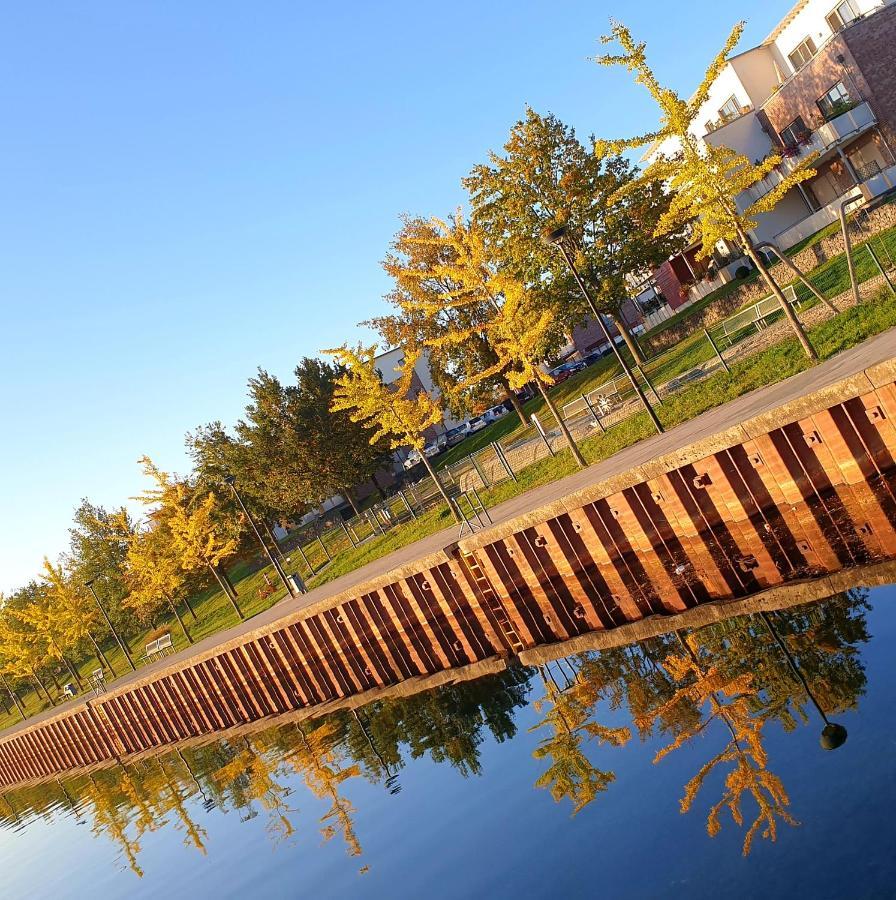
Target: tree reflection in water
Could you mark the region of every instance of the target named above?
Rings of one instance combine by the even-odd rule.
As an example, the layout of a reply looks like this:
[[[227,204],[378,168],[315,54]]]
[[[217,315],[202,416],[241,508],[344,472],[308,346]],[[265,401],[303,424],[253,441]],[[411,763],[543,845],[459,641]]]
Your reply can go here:
[[[245,730],[244,734],[84,773],[56,782],[23,787],[2,796],[0,825],[21,830],[31,818],[73,814],[116,844],[126,865],[142,876],[138,861],[144,835],[169,824],[184,834],[184,845],[204,853],[208,834],[194,816],[197,805],[207,813],[235,811],[245,821],[264,813],[269,838],[276,843],[295,837],[297,811],[291,797],[300,783],[325,806],[317,824],[325,842],[340,836],[351,858],[363,856],[353,803],[347,794],[351,781],[362,779],[396,793],[399,774],[409,761],[425,756],[468,777],[482,772],[481,748],[489,734],[496,743],[510,740],[517,734],[516,716],[536,683],[542,687],[534,706],[540,718],[532,730],[540,739],[533,756],[545,767],[534,783],[577,813],[609,791],[614,781],[613,758],[636,736],[664,742],[654,761],[658,764],[685,744],[713,747],[710,755],[684,787],[680,810],[691,811],[713,773],[724,772],[721,796],[707,808],[707,831],[715,836],[728,816],[745,830],[742,852],[749,853],[757,834],[774,841],[780,822],[796,825],[786,788],[769,767],[763,734],[773,721],[787,733],[808,722],[812,704],[823,717],[855,708],[866,686],[859,646],[868,640],[866,591],[854,590],[811,605],[729,619],[700,629],[664,635],[635,645],[579,654],[530,669],[517,666],[474,680],[454,682],[417,695],[385,697],[357,708]]]

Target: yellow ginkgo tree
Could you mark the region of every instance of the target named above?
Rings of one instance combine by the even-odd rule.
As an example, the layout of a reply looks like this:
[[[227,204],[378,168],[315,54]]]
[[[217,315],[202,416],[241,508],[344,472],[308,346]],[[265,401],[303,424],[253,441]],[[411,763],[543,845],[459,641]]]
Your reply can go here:
[[[100,614],[87,589],[68,575],[61,565],[54,565],[45,557],[43,577],[49,594],[49,605],[56,622],[62,645],[66,647],[77,647],[87,640],[93,648],[99,665],[108,668],[112,675],[116,674],[110,662],[102,650],[94,635],[96,629],[102,627]]]
[[[397,379],[389,384],[385,383],[375,361],[376,346],[343,346],[326,352],[335,357],[345,372],[337,379],[331,408],[335,411],[347,411],[354,422],[363,423],[372,430],[371,443],[387,440],[392,450],[407,446],[416,450],[456,521],[458,517],[453,501],[448,495],[425,453],[426,431],[443,420],[443,412],[439,402],[414,381],[414,367],[418,357],[412,353],[406,353]]]
[[[422,313],[434,315],[446,306],[462,309],[472,306],[491,310],[487,318],[434,340],[433,343],[468,339],[467,330],[484,334],[495,358],[494,363],[471,375],[457,386],[461,390],[480,381],[500,376],[514,391],[534,382],[562,434],[577,464],[583,468],[586,463],[566,424],[548,392],[553,380],[542,366],[548,347],[552,345],[559,326],[552,310],[534,301],[521,281],[497,266],[492,256],[484,228],[474,223],[466,222],[459,211],[449,223],[434,217],[430,235],[419,239],[449,250],[440,256],[426,276],[453,285],[452,291],[441,294],[436,303],[422,299],[417,305]]]
[[[244,617],[237,603],[235,590],[221,570],[222,564],[238,550],[238,524],[228,521],[223,513],[219,499],[213,491],[203,492],[157,467],[147,455],[140,460],[145,475],[155,483],[136,498],[152,510],[151,514],[154,521],[165,526],[172,541],[172,548],[184,572],[194,572],[205,567],[213,576],[240,619]]]
[[[782,157],[772,153],[757,164],[729,148],[698,140],[693,129],[712,86],[722,72],[743,31],[744,22],[735,26],[724,46],[713,60],[695,94],[686,100],[671,88],[661,84],[647,60],[645,43],[636,41],[627,27],[614,21],[611,34],[602,38],[602,43],[618,45],[620,52],[599,57],[597,62],[606,66],[622,66],[634,74],[637,83],[644,86],[659,107],[660,127],[656,131],[630,139],[598,143],[616,152],[665,143],[675,148],[671,154],[658,153],[643,172],[641,180],[664,182],[673,195],[669,208],[655,227],[657,235],[675,233],[692,220],[702,245],[701,254],[706,258],[719,240],[736,241],[744,249],[777,299],[806,355],[814,360],[817,355],[791,306],[771,274],[763,257],[755,248],[749,233],[756,227],[758,215],[772,210],[793,187],[817,174],[809,165],[811,158],[781,177],[773,188],[743,210],[738,209],[737,197],[760,182],[779,167]]]
[[[164,526],[156,524],[154,526],[134,533],[128,548],[126,578],[131,593],[123,601],[124,606],[133,610],[144,621],[150,621],[158,609],[166,605],[174,615],[188,643],[193,641],[177,609],[175,595],[182,589],[185,578],[183,570],[173,549],[170,535]]]

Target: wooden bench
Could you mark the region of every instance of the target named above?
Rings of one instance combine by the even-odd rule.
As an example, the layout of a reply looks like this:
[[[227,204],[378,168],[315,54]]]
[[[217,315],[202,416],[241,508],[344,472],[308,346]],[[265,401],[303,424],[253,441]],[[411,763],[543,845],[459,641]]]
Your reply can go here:
[[[164,634],[157,639],[145,645],[145,650],[144,657],[148,662],[174,652],[173,644],[170,633]]]

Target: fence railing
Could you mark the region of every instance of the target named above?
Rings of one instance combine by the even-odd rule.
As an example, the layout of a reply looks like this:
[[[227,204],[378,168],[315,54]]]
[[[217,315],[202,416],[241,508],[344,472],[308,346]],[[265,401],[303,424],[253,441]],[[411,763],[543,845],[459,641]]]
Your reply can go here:
[[[691,385],[729,368],[723,353],[779,320],[784,315],[777,297],[771,295],[697,332],[686,340],[633,368],[635,377],[650,401],[658,403]],[[317,522],[289,534],[283,550],[294,566],[300,562],[309,576],[321,571],[337,554],[359,546],[445,503],[438,486],[429,475],[405,484],[392,495],[347,520],[323,525]],[[438,473],[443,488],[452,499],[482,491],[516,478],[523,468],[562,450],[566,445],[557,425],[543,415],[540,429],[533,425],[514,433],[512,438],[483,447],[442,468]],[[563,405],[561,415],[576,441],[604,431],[640,412],[637,396],[626,374],[611,374],[602,382]],[[790,304],[796,308],[813,299],[807,290],[790,285],[782,290]]]

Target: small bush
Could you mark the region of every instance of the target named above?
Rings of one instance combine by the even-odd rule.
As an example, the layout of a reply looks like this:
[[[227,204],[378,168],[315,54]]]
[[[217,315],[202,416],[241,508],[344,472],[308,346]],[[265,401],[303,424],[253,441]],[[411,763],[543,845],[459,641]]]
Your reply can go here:
[[[735,274],[735,278],[738,280],[742,280],[746,278],[750,275],[750,269],[745,265],[741,265],[736,269]]]

